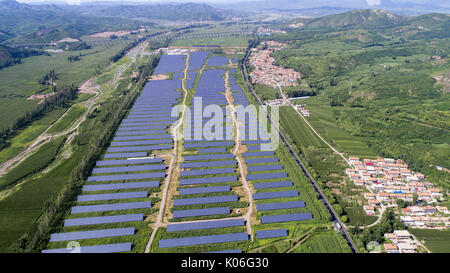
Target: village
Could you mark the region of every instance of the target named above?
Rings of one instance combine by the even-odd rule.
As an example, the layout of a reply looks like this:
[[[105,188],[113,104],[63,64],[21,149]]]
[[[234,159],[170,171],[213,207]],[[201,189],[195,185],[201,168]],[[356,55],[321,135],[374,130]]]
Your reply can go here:
[[[273,41],[266,41],[267,48],[260,50],[253,47],[249,62],[255,69],[249,74],[253,84],[262,84],[270,86],[274,88],[278,88],[278,85],[283,86],[297,86],[297,80],[301,79],[301,75],[295,70],[274,65],[275,59],[270,56],[271,53],[282,49],[285,45],[281,43]]]
[[[349,160],[351,167],[346,169],[346,173],[356,186],[364,187],[369,191],[364,193],[364,197],[367,202],[363,207],[367,215],[376,215],[377,210],[387,207],[398,207],[401,221],[408,227],[423,228],[444,228],[449,226],[448,208],[443,206],[439,206],[439,202],[446,198],[447,194],[442,193],[442,190],[434,186],[434,184],[426,180],[424,174],[412,172],[402,160],[398,160],[386,158],[380,158],[375,160],[369,159],[364,159],[361,162],[359,157],[350,157]]]

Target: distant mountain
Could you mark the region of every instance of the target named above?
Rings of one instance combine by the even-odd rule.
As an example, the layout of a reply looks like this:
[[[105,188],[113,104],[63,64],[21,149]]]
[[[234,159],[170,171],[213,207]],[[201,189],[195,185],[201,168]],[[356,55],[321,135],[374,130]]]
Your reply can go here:
[[[331,28],[350,27],[354,26],[361,27],[374,27],[378,28],[383,27],[392,26],[404,21],[405,18],[391,13],[387,11],[383,10],[378,10],[366,9],[364,10],[356,10],[338,14],[325,16],[317,19],[310,20],[306,22],[308,27],[313,28]]]
[[[46,43],[52,41],[56,41],[67,37],[76,38],[98,32],[106,31],[125,30],[133,30],[138,28],[142,25],[153,25],[150,23],[137,22],[121,18],[113,18],[86,16],[80,14],[66,9],[56,5],[31,5],[21,4],[13,0],[0,1],[0,42],[9,44],[26,43]]]
[[[66,7],[86,15],[94,16],[127,18],[129,19],[138,18],[158,20],[177,21],[219,21],[227,17],[227,13],[218,10],[210,5],[193,3],[177,4],[133,4],[129,3],[125,4],[119,3],[101,3],[93,2],[74,7],[74,6]]]
[[[257,0],[253,1],[248,1],[229,4],[217,4],[213,6],[225,8],[223,7],[242,10],[257,11],[290,11],[299,10],[301,15],[312,16],[321,16],[332,13],[329,12],[331,8],[342,9],[366,9],[370,8],[379,9],[384,9],[393,12],[397,14],[406,16],[422,14],[433,12],[437,12],[446,13],[450,12],[450,1],[446,0],[407,0],[403,1],[393,0],[381,0],[379,5],[369,5],[366,0],[289,0]],[[317,9],[315,13],[305,13],[308,9]],[[322,14],[320,9],[326,7],[328,8]]]

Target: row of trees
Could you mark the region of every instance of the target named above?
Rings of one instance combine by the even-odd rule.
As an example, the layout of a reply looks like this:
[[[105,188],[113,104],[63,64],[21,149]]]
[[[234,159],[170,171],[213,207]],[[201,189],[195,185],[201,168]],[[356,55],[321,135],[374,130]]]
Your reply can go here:
[[[65,107],[69,101],[73,100],[76,96],[78,89],[75,85],[71,84],[73,85],[63,87],[62,90],[56,92],[51,96],[45,98],[43,102],[39,104],[33,109],[28,111],[24,116],[20,117],[13,122],[8,128],[0,132],[0,150],[1,150],[9,146],[10,144],[9,140],[15,135],[16,135],[17,131],[31,124],[35,120],[41,118],[45,113],[50,111],[58,107]]]
[[[58,81],[58,76],[55,70],[50,70],[50,71],[44,74],[38,82],[42,85],[52,85],[57,79]]]

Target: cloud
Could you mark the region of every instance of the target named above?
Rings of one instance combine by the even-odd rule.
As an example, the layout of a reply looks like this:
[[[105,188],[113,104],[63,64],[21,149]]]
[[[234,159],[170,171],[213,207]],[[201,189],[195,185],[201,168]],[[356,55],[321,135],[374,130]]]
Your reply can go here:
[[[381,3],[381,0],[366,0],[367,4],[371,6],[378,5],[382,4]]]

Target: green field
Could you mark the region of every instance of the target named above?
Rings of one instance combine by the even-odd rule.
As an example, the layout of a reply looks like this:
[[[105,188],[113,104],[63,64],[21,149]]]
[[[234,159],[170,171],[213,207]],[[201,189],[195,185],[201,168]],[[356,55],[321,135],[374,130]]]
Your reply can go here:
[[[49,134],[53,134],[59,132],[61,132],[73,125],[86,111],[86,107],[78,105],[76,105],[71,108],[65,115],[62,119],[57,122],[48,132]]]
[[[68,85],[73,83],[78,84],[86,80],[94,75],[99,67],[104,67],[110,62],[109,58],[119,52],[125,45],[123,44],[117,44],[113,46],[100,46],[87,50],[58,53],[51,53],[51,56],[36,56],[23,59],[23,63],[5,68],[0,71],[0,103],[2,107],[0,111],[0,130],[7,128],[13,120],[25,115],[26,111],[33,109],[38,101],[26,100],[30,95],[48,92],[49,88],[39,84],[38,81],[43,75],[51,70],[55,70],[59,79],[55,82],[61,86]],[[81,61],[71,63],[67,60],[67,56],[78,55],[82,54]]]
[[[352,226],[356,226],[367,225],[374,223],[377,219],[377,216],[371,216],[366,214],[361,207],[348,207],[344,209],[349,221],[348,224]]]
[[[35,121],[29,126],[17,132],[17,135],[10,140],[11,144],[10,146],[0,151],[0,164],[12,158],[17,155],[24,150],[35,141],[36,138],[40,135],[52,124],[66,111],[60,108],[47,113],[41,118]]]
[[[17,183],[22,179],[41,170],[50,164],[54,159],[65,139],[63,136],[56,139],[45,144],[41,147],[34,153],[19,164],[13,169],[0,179],[0,189],[4,189]]]
[[[314,234],[303,242],[293,250],[293,253],[351,253],[350,247],[346,243],[346,242],[342,236],[334,231],[325,231],[327,232],[322,232]]]
[[[409,231],[416,236],[419,241],[424,242],[425,246],[433,253],[450,253],[450,243],[449,245],[450,237],[450,230],[439,230],[419,229],[410,229]]]

